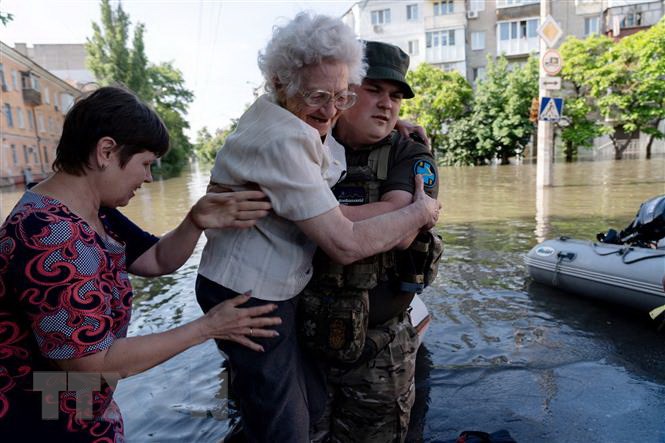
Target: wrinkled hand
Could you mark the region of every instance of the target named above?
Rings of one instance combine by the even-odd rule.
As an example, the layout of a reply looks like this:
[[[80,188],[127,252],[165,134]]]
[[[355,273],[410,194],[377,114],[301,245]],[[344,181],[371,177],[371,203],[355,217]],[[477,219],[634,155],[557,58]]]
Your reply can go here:
[[[397,129],[404,138],[410,138],[411,134],[415,133],[423,140],[425,145],[431,148],[430,141],[426,134],[425,129],[421,126],[402,119],[398,119],[395,125],[395,129]]]
[[[277,332],[266,327],[281,324],[281,319],[277,317],[270,317],[264,316],[278,307],[272,304],[248,308],[237,307],[247,302],[250,298],[249,292],[216,305],[203,317],[204,325],[203,335],[207,338],[212,338],[233,341],[259,352],[264,351],[263,347],[250,339],[250,337],[262,337],[269,338],[279,336]]]
[[[189,216],[194,225],[199,229],[220,228],[247,228],[255,225],[257,220],[266,216],[271,208],[270,204],[266,199],[266,195],[260,191],[239,191],[223,193],[209,192],[198,200],[190,211]]]
[[[438,220],[441,207],[441,203],[437,200],[430,197],[424,192],[424,183],[422,175],[418,174],[415,177],[415,191],[413,197],[413,202],[422,206],[423,210],[427,215],[427,220],[422,229],[429,229],[435,226]]]

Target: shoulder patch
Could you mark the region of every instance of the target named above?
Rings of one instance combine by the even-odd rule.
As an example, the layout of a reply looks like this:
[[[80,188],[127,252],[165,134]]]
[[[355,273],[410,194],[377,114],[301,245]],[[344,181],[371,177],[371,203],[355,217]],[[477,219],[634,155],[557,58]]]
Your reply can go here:
[[[414,165],[414,174],[418,174],[422,175],[424,183],[424,188],[430,188],[434,186],[436,182],[436,167],[432,163],[427,160],[418,160]]]

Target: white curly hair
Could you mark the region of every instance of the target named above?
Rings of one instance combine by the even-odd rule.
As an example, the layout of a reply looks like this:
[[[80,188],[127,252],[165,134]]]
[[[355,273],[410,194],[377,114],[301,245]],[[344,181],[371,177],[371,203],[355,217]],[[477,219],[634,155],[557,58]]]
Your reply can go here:
[[[367,68],[364,58],[364,43],[357,39],[352,29],[343,23],[341,19],[323,15],[312,15],[303,11],[284,26],[274,26],[272,38],[258,57],[258,65],[264,77],[266,91],[275,97],[278,86],[285,86],[287,96],[292,96],[299,90],[302,83],[303,68],[325,62],[339,62],[347,64],[350,84],[361,84]]]

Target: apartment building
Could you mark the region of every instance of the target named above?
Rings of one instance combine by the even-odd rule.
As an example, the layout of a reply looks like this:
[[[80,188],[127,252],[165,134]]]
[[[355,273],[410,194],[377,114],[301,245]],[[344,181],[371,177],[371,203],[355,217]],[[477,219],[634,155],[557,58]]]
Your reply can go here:
[[[36,44],[29,46],[24,43],[16,43],[14,47],[17,51],[26,56],[58,77],[66,81],[80,89],[84,89],[85,86],[96,81],[94,75],[86,66],[87,52],[85,48],[85,44]]]
[[[65,114],[80,93],[78,89],[53,74],[26,56],[0,41],[0,106],[1,110],[0,123],[0,185],[9,185],[23,182],[27,179],[39,180],[51,172],[51,165],[55,157],[55,151],[61,132]]]
[[[411,55],[411,69],[423,62],[438,66],[445,70],[457,70],[472,83],[484,75],[488,55],[494,58],[503,53],[512,63],[524,63],[530,54],[539,52],[540,0],[366,0],[355,3],[343,16],[343,20],[363,39],[383,41],[397,45]],[[550,0],[551,14],[562,28],[564,35],[573,35],[581,39],[593,33],[604,33],[617,39],[654,25],[663,16],[665,0]]]

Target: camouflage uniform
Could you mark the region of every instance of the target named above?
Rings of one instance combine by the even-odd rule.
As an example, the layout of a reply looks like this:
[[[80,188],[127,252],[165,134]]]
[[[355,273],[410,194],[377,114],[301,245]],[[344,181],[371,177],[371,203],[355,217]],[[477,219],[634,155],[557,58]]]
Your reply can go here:
[[[313,441],[352,442],[403,442],[407,435],[410,413],[415,397],[414,379],[418,337],[407,314],[390,320],[382,325],[387,327],[395,334],[395,338],[374,358],[368,362],[356,367],[348,368],[330,367],[328,373],[329,403],[322,421],[316,427]]]
[[[365,259],[348,266],[337,265],[318,251],[314,261],[314,275],[305,292],[327,294],[322,298],[345,297],[359,292],[359,288],[368,289],[369,316],[365,351],[371,343],[375,351],[360,357],[359,362],[347,364],[328,363],[328,402],[324,418],[312,427],[312,439],[316,442],[403,442],[406,437],[411,409],[415,397],[414,376],[418,337],[409,317],[408,308],[415,292],[401,289],[396,265],[400,262],[398,252],[392,251]],[[382,194],[397,189],[413,192],[413,178],[423,164],[431,166],[434,174],[426,181],[426,191],[435,198],[438,192],[438,183],[432,155],[427,147],[394,133],[379,143],[359,150],[346,149],[348,173],[345,180],[332,189],[342,204],[364,204],[379,200]],[[367,171],[367,165],[372,163],[370,152],[382,148],[390,155],[384,162],[384,180],[370,179],[361,191],[362,179],[358,178],[357,171]]]

